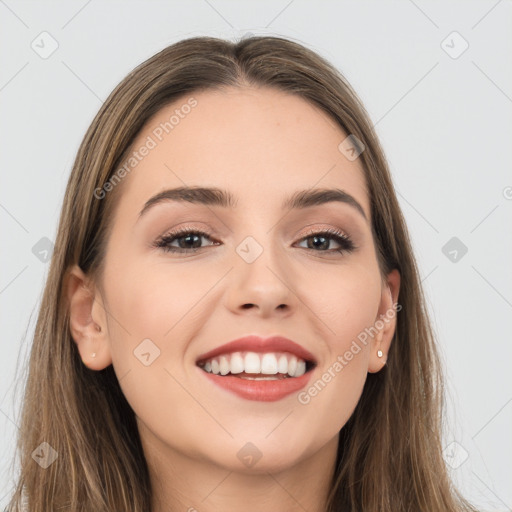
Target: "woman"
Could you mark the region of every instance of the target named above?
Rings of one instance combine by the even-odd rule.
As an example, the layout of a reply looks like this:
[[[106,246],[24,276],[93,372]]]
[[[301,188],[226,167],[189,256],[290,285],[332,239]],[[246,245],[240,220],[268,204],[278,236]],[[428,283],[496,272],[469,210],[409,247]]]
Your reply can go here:
[[[68,184],[52,262],[34,338],[19,441],[21,475],[9,510],[20,510],[24,500],[31,512],[55,510],[136,511],[307,510],[312,511],[473,511],[453,489],[442,458],[441,431],[442,385],[439,361],[408,236],[384,156],[363,106],[339,72],[315,53],[294,42],[276,37],[252,37],[236,43],[200,36],[169,46],[131,72],[108,97],[84,137]]]

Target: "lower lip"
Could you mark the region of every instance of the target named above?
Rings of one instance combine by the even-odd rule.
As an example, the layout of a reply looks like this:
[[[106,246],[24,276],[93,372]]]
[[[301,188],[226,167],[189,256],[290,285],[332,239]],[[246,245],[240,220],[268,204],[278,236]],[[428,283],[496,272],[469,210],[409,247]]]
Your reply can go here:
[[[215,384],[245,399],[249,400],[270,402],[279,400],[304,388],[310,379],[313,370],[308,371],[300,377],[288,378],[277,380],[250,380],[232,376],[221,376],[211,373],[206,372],[200,368],[197,369]]]

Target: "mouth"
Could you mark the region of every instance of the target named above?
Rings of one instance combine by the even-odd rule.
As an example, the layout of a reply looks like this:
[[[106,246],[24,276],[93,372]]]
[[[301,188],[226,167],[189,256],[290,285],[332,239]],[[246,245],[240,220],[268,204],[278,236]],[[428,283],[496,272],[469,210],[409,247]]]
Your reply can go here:
[[[293,354],[284,352],[272,352],[260,353],[248,351],[223,354],[219,356],[198,361],[197,366],[207,373],[222,376],[233,376],[241,379],[250,380],[280,380],[300,377],[314,368],[315,364],[313,361],[303,359]]]
[[[303,347],[292,341],[282,337],[273,337],[264,339],[257,336],[247,336],[216,348],[201,356],[196,360],[196,364],[202,375],[218,386],[245,399],[263,401],[276,401],[302,389],[310,379],[317,362],[313,355]]]

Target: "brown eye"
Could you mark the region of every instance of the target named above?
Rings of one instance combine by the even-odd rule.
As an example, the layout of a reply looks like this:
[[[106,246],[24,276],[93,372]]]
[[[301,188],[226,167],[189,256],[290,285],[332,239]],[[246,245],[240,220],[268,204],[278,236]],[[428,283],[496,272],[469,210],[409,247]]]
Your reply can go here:
[[[300,242],[307,242],[307,247],[303,247],[305,248],[313,250],[317,252],[350,252],[354,250],[355,246],[348,236],[338,230],[328,231],[308,233],[308,235],[300,240]],[[339,247],[332,247],[333,243]]]
[[[194,252],[204,247],[201,242],[203,238],[211,240],[209,234],[198,230],[181,230],[183,231],[171,232],[161,237],[155,244],[155,246],[162,249],[167,252]],[[209,244],[214,246],[215,243]]]

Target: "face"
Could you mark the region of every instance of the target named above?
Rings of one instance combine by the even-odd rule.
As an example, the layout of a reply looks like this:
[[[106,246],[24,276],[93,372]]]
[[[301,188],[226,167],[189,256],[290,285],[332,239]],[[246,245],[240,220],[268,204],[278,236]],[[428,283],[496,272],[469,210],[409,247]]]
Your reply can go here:
[[[209,462],[236,471],[266,471],[294,466],[332,443],[358,403],[367,374],[383,366],[395,324],[390,314],[376,335],[361,335],[391,309],[398,290],[397,274],[381,277],[371,230],[370,206],[360,161],[347,158],[338,148],[347,135],[325,114],[299,97],[270,89],[235,88],[218,92],[208,91],[191,95],[197,102],[193,108],[182,108],[187,98],[163,109],[150,120],[133,145],[133,151],[152,146],[124,178],[107,247],[104,273],[91,310],[93,322],[102,328],[95,336],[97,357],[91,361],[86,343],[80,345],[83,360],[94,370],[112,363],[126,397],[135,412],[145,448]],[[214,349],[247,335],[285,337],[310,353],[305,376],[257,382],[230,375],[213,377],[197,364],[200,357]],[[175,187],[219,188],[231,196],[233,204],[152,198]],[[343,190],[342,200],[318,201],[314,204],[290,205],[288,200],[300,191],[314,192],[319,189]],[[270,344],[268,350],[257,350],[260,363],[264,353],[274,353],[277,363],[283,354],[291,368],[296,346]],[[244,380],[245,391],[229,389],[221,380]],[[181,115],[168,134],[162,128],[178,108]],[[254,469],[244,464],[243,455],[262,454]],[[240,348],[246,373],[252,373],[245,358],[252,346]],[[270,355],[266,363],[271,369],[274,361]],[[300,378],[299,386],[289,383]]]

